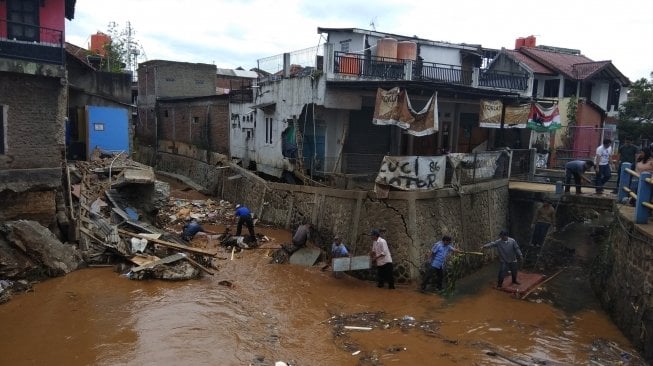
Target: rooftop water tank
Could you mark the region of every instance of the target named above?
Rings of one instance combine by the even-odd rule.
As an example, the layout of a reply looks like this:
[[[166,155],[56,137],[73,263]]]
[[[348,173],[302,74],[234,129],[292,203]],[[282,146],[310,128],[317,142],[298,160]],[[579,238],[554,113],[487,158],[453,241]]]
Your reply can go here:
[[[398,43],[397,39],[392,38],[388,37],[384,37],[386,38],[379,39],[377,43],[376,52],[376,56],[379,57],[397,59],[397,43]]]
[[[91,35],[91,43],[89,51],[90,51],[103,57],[106,56],[106,50],[105,46],[111,42],[111,38],[110,36],[100,32],[96,32],[98,33]]]
[[[518,50],[525,45],[525,39],[524,37],[520,37],[516,39],[515,44],[515,50]]]
[[[397,58],[404,60],[411,60],[415,61],[417,58],[417,43],[410,41],[400,41],[397,45]]]
[[[527,47],[536,47],[536,37],[532,35],[531,35],[527,37],[526,36],[524,46]]]

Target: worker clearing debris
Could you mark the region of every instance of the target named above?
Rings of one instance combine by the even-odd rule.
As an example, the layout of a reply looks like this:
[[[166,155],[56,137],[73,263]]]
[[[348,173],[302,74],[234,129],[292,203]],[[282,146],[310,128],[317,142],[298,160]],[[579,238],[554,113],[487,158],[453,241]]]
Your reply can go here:
[[[297,252],[301,251],[309,256],[311,258],[304,258],[300,261],[307,263],[311,262],[309,266],[315,263],[315,262],[321,253],[320,249],[316,247],[308,248],[306,245],[308,241],[315,242],[312,238],[312,232],[314,229],[314,224],[304,221],[304,223],[297,228],[292,238],[292,243],[290,244],[286,243],[281,245],[281,249],[279,249],[273,253],[272,263],[285,263],[289,261],[292,263],[291,257]],[[300,259],[300,254],[295,257]],[[302,249],[308,249],[303,251]]]

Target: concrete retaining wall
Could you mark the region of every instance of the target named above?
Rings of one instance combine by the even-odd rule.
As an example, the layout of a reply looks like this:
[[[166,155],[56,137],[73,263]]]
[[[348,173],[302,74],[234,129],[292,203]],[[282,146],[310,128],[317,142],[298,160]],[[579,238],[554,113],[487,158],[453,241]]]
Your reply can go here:
[[[480,245],[495,238],[500,229],[507,226],[508,196],[508,180],[499,180],[463,187],[464,194],[451,188],[425,192],[406,192],[392,191],[387,199],[381,200],[376,198],[374,192],[293,185],[269,182],[240,167],[223,168],[175,154],[159,153],[154,160],[152,150],[141,148],[137,158],[144,163],[154,165],[156,169],[184,175],[207,188],[215,195],[232,202],[248,205],[263,221],[294,230],[304,219],[316,224],[318,244],[329,247],[334,234],[341,234],[356,255],[366,255],[371,247],[370,228],[386,228],[386,236],[393,258],[398,283],[419,279],[419,268],[433,243],[445,233],[452,234],[457,245],[462,249],[477,250]]]
[[[624,216],[624,212],[617,212],[615,222],[610,228],[609,235],[601,245],[601,252],[593,266],[593,274],[591,278],[596,292],[603,306],[623,332],[642,353],[649,363],[653,362],[653,242],[650,229],[646,230],[649,225],[636,225]]]

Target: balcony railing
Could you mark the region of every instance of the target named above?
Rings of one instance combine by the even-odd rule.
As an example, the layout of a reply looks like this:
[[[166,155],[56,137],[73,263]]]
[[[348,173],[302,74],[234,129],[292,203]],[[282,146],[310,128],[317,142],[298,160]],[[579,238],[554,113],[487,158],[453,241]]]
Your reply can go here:
[[[370,79],[428,81],[448,83],[475,87],[526,91],[528,87],[528,75],[498,71],[473,69],[463,69],[461,66],[427,62],[378,57],[369,55],[353,54],[335,51],[333,59],[333,73],[345,79]]]
[[[0,57],[19,59],[61,65],[65,64],[65,51],[64,46],[63,31],[54,29],[0,19]]]
[[[527,75],[491,70],[485,70],[480,72],[478,85],[482,87],[525,91],[528,87],[528,77]]]

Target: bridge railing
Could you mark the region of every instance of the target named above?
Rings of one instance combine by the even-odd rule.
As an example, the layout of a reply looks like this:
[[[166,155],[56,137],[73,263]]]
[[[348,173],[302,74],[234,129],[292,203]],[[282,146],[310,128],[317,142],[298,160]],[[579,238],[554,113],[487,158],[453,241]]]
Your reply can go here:
[[[649,216],[653,207],[651,200],[653,196],[653,184],[652,173],[648,172],[643,172],[639,174],[631,169],[631,163],[623,163],[620,172],[620,181],[618,189],[618,201],[622,202],[626,199],[634,200],[635,204],[635,215],[634,220],[636,224],[644,224],[648,223]]]

